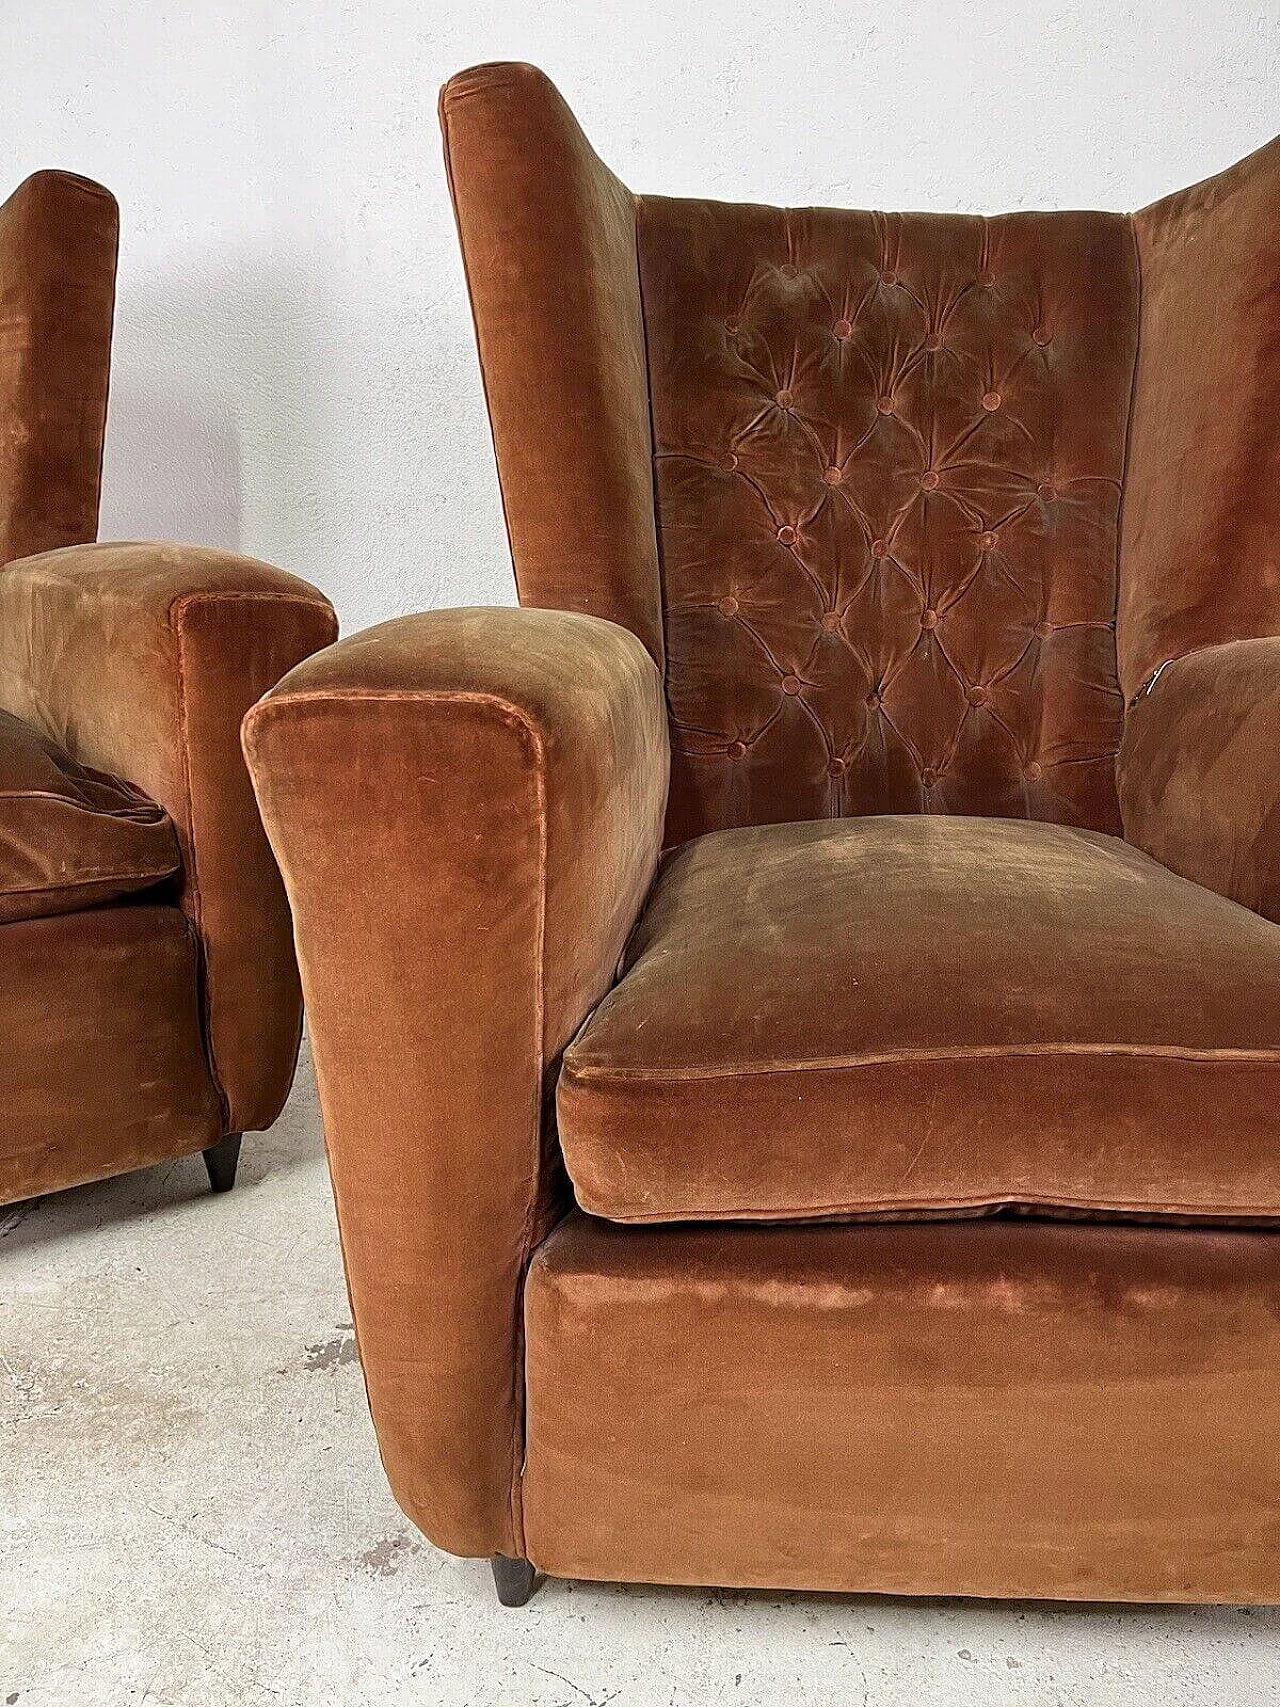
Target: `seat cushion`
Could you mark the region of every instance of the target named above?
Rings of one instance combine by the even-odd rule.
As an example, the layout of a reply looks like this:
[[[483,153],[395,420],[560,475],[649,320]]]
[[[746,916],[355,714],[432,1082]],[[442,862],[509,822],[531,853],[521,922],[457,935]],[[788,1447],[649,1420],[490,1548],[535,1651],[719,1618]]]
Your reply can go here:
[[[584,1209],[617,1221],[947,1216],[1002,1208],[1232,1220],[1280,1215],[1280,927],[1177,876],[1115,838],[1063,826],[989,819],[887,816],[723,831],[690,842],[667,857],[615,984],[565,1054],[558,1089],[559,1129],[568,1170]]]
[[[180,854],[173,826],[166,812],[127,782],[78,764],[52,742],[20,720],[0,710],[0,923],[34,919],[97,905],[158,884],[179,870]]]

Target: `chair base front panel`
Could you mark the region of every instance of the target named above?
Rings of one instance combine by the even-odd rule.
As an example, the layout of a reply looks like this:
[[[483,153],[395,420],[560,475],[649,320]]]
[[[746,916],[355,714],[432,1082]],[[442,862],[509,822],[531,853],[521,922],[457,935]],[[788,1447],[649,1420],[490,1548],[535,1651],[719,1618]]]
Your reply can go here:
[[[176,906],[126,905],[0,925],[0,1204],[16,1201],[211,1147],[224,1136],[221,1110],[204,1054],[198,995],[198,952],[190,926]]]
[[[558,1577],[907,1594],[1226,1603],[1280,1602],[1280,1236],[1274,1232],[1006,1222],[836,1226],[624,1228],[573,1214],[538,1249],[527,1280],[527,1457],[523,1486],[526,1551],[536,1566]]]

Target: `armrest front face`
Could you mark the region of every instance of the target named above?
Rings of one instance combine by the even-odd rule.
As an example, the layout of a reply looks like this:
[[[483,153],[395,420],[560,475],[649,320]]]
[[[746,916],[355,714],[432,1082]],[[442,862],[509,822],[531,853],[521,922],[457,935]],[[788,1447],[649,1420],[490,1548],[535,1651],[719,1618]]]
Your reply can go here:
[[[245,720],[245,745],[263,813],[290,894],[356,1331],[384,1464],[402,1508],[440,1545],[460,1555],[522,1551],[518,1489],[522,1437],[521,1286],[528,1255],[562,1207],[553,1131],[546,1116],[560,1052],[608,986],[657,864],[668,774],[667,720],[659,674],[638,639],[610,623],[570,613],[471,609],[404,618],[350,638],[297,670]]]
[[[1280,792],[1275,757],[1280,748],[1280,637],[1237,641],[1196,651],[1167,663],[1129,709],[1116,772],[1126,839],[1178,873],[1280,923]]]
[[[180,902],[197,929],[203,949],[206,1039],[229,1130],[259,1129],[274,1121],[291,1082],[300,1026],[300,999],[286,898],[261,824],[238,740],[243,712],[297,663],[337,635],[333,609],[308,583],[261,563],[215,551],[180,546],[102,545],[71,548],[17,561],[0,570],[0,705],[58,742],[79,762],[120,775],[166,808],[176,827],[184,860]]]

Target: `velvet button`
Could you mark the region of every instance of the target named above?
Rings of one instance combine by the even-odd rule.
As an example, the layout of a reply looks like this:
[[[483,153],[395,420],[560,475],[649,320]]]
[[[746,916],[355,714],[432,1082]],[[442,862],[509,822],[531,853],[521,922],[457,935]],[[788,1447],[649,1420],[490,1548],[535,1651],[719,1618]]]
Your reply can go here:
[[[779,541],[785,545],[789,545],[793,544],[796,538],[796,530],[791,525],[782,525],[777,530],[777,537]]]
[[[832,610],[823,613],[821,619],[821,626],[825,631],[832,632],[837,631],[841,625],[841,614],[837,611]]]
[[[737,468],[738,464],[738,459],[735,453],[729,452],[724,452],[720,458],[720,466],[727,471],[731,471]]]
[[[926,337],[924,346],[927,351],[934,352],[938,351],[941,347],[942,341],[940,336],[935,333],[931,333]]]
[[[994,412],[1000,408],[1002,399],[1000,394],[995,391],[989,391],[982,397],[982,407],[989,412]]]
[[[800,678],[792,674],[787,674],[782,679],[783,692],[790,696],[798,695],[801,691],[803,685]]]
[[[842,318],[836,322],[833,328],[835,337],[840,340],[845,340],[851,335],[852,329],[852,325],[850,321]]]
[[[993,532],[983,532],[979,538],[979,544],[984,551],[989,551],[995,548],[998,542],[998,536]]]
[[[1027,780],[1035,782],[1043,776],[1042,765],[1034,760],[1027,765],[1024,773]]]
[[[740,740],[734,740],[729,745],[727,751],[729,757],[736,759],[742,758],[746,753],[747,749],[745,743]]]
[[[881,273],[881,280],[887,286],[893,286],[897,284],[898,280],[898,276],[894,270],[886,270]]]
[[[881,704],[881,696],[878,692],[874,691],[866,696],[865,704],[869,710],[877,710]]]
[[[735,334],[738,332],[740,325],[738,318],[734,316],[730,316],[725,321],[725,330],[731,334]]]
[[[1037,345],[1042,347],[1048,345],[1051,341],[1052,335],[1048,328],[1042,325],[1035,328],[1032,335],[1034,341]]]
[[[936,610],[930,607],[922,612],[920,620],[921,628],[926,631],[930,631],[936,628],[938,619]]]
[[[776,399],[778,406],[784,409],[789,409],[792,402],[792,394],[788,389],[777,392]]]
[[[985,704],[989,697],[988,690],[980,685],[976,685],[969,688],[966,695],[968,703],[972,706],[979,707]]]
[[[1053,630],[1052,624],[1047,621],[1040,621],[1035,624],[1033,631],[1036,637],[1042,640],[1046,639],[1052,634]]]
[[[888,415],[894,413],[894,400],[891,396],[886,394],[878,398],[877,403],[877,408],[880,413],[884,415]]]
[[[826,484],[831,485],[836,485],[840,484],[843,477],[840,468],[836,466],[830,466],[823,472],[823,479]]]
[[[930,470],[921,475],[921,485],[924,490],[929,491],[935,490],[939,484],[939,476],[936,471]]]
[[[989,288],[995,284],[995,276],[993,272],[989,270],[985,270],[979,274],[978,283],[985,288]]]
[[[921,771],[921,781],[925,789],[932,789],[935,785],[937,781],[937,773],[932,767],[927,767]]]
[[[836,778],[842,775],[846,768],[846,764],[845,760],[839,757],[834,757],[828,762],[827,769],[827,773],[829,777]]]
[[[1037,494],[1042,500],[1051,501],[1055,499],[1057,495],[1055,488],[1051,483],[1042,483],[1037,486]]]
[[[779,270],[782,276],[789,279],[796,277],[797,273],[797,269],[795,265],[791,263],[784,263]]]
[[[884,559],[888,554],[888,548],[886,542],[881,539],[877,539],[872,542],[871,548],[871,556],[875,559]]]
[[[739,601],[734,597],[730,595],[722,598],[718,601],[718,608],[721,614],[727,618],[733,617],[739,611]]]

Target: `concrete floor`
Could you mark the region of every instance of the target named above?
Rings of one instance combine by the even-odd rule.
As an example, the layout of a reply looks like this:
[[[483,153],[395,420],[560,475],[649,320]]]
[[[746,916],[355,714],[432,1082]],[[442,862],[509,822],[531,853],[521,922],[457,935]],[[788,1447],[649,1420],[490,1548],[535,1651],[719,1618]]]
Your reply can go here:
[[[235,1193],[211,1200],[198,1157],[0,1213],[0,1702],[7,1707],[352,1707],[388,1703],[681,1707],[685,1704],[928,1704],[1251,1707],[1280,1702],[1280,1613],[1229,1609],[1111,1609],[667,1590],[546,1582],[525,1610],[498,1609],[485,1567],[440,1555],[398,1513],[382,1480],[349,1328],[311,1074],[304,1064],[290,1106],[272,1133],[249,1140]]]

